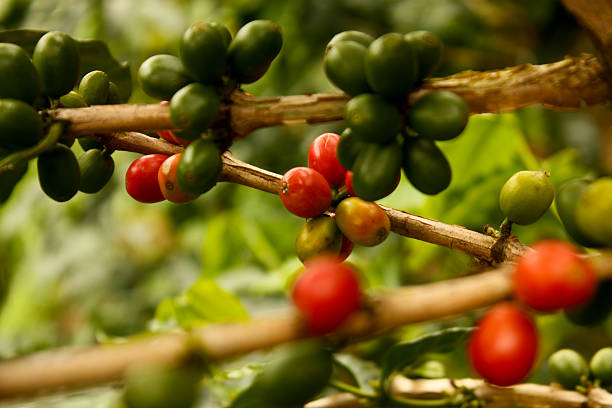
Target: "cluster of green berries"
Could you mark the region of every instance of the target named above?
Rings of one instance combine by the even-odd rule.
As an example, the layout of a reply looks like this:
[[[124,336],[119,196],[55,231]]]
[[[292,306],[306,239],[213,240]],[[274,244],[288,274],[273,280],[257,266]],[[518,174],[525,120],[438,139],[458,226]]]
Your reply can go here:
[[[42,36],[36,44],[31,59],[25,50],[16,44],[0,43],[0,75],[3,79],[0,85],[0,158],[16,151],[32,147],[41,141],[50,123],[44,123],[36,109],[52,106],[74,108],[97,104],[121,102],[119,89],[103,71],[94,71],[84,76],[79,83],[79,54],[78,43],[66,33],[52,31]],[[111,178],[114,168],[114,163],[108,152],[102,151],[103,146],[81,143],[85,153],[77,159],[70,148],[75,139],[62,138],[59,143],[39,155],[37,165],[39,182],[42,189],[50,198],[61,202],[69,200],[79,191],[90,193],[98,192]],[[4,201],[10,194],[14,186],[27,169],[27,163],[17,163],[13,169],[0,173],[0,201]],[[78,82],[78,92],[73,91]]]
[[[171,118],[175,126],[181,130],[171,134],[167,132],[159,134],[180,144],[189,145],[176,164],[176,183],[168,184],[164,197],[175,202],[185,202],[210,190],[218,180],[222,170],[221,151],[216,145],[216,136],[210,129],[219,116],[222,103],[222,95],[239,84],[254,82],[263,76],[281,49],[282,39],[280,28],[276,23],[265,20],[255,20],[242,27],[233,38],[226,27],[217,23],[196,22],[184,32],[180,42],[180,56],[166,55],[155,55],[144,61],[139,68],[138,76],[143,89],[150,96],[169,101]],[[178,189],[185,194],[178,194]]]
[[[549,371],[552,381],[560,384],[563,388],[570,389],[574,389],[577,387],[587,387],[591,381],[595,386],[608,387],[612,386],[612,347],[605,347],[595,353],[588,364],[582,355],[571,349],[562,349],[557,351],[550,356],[548,360],[548,365]]]
[[[449,140],[458,136],[466,126],[469,114],[469,107],[461,97],[449,92],[431,92],[418,99],[412,107],[408,106],[407,95],[436,69],[442,58],[442,44],[436,36],[426,31],[411,32],[405,35],[397,33],[387,33],[376,39],[365,33],[357,31],[345,31],[334,36],[327,46],[324,61],[325,72],[329,80],[352,97],[346,106],[344,116],[348,127],[343,133],[338,148],[338,157],[342,165],[353,173],[353,187],[357,195],[372,202],[393,192],[402,168],[412,185],[425,194],[436,194],[447,188],[451,179],[451,170],[447,159],[435,143],[436,140]]]

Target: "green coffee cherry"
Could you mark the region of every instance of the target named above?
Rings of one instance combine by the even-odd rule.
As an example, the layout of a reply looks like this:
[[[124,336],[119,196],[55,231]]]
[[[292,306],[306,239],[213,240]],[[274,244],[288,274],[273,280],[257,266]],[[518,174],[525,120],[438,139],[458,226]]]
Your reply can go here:
[[[599,380],[603,386],[608,386],[612,385],[612,347],[605,347],[596,352],[593,356],[590,362],[589,366],[593,377]]]
[[[196,370],[157,363],[146,363],[129,369],[125,376],[125,384],[123,400],[127,408],[190,408],[194,406],[197,400],[199,383],[201,376]]]
[[[81,176],[80,181],[79,190],[85,193],[92,194],[96,193],[102,189],[108,182],[112,176],[115,167],[114,162],[111,156],[98,149],[90,149],[85,152],[78,158],[78,162]]]
[[[59,98],[60,104],[65,108],[75,108],[88,107],[87,103],[83,97],[78,93],[74,91],[70,91],[70,92],[64,95]]]
[[[402,167],[407,178],[416,189],[425,194],[434,195],[439,193],[444,190],[449,186],[452,175],[450,165],[444,154],[431,139],[420,138],[407,138],[404,142],[403,150]]]
[[[391,143],[386,145],[370,144],[363,149],[359,154],[353,165],[353,174],[352,185],[356,195],[365,200],[370,201],[375,201],[387,196],[396,188],[401,170],[402,160],[402,147],[397,143]]]
[[[562,184],[556,192],[556,198],[555,202],[556,208],[563,225],[571,238],[581,245],[589,247],[597,246],[596,244],[589,240],[580,230],[577,224],[576,213],[578,201],[587,187],[591,184],[592,180],[584,179],[572,179]]]
[[[4,43],[0,43],[0,98],[15,99],[31,104],[37,97],[40,93],[41,87],[40,80],[35,67],[25,51],[20,47],[14,44]]]
[[[580,232],[586,236],[590,241],[606,247],[612,247],[612,177],[602,177],[586,187],[579,200],[576,209],[576,219]]]
[[[337,34],[328,42],[328,46],[343,41],[353,41],[361,44],[367,47],[374,41],[374,38],[370,35],[366,33],[360,31],[352,30],[341,32]]]
[[[28,104],[19,100],[11,99],[0,99],[0,148],[11,150],[18,150],[32,146],[39,142],[42,137],[43,131],[43,124],[41,119],[36,110]]]
[[[213,84],[219,82],[226,67],[227,38],[221,31],[218,26],[203,22],[196,22],[189,27],[184,33],[180,43],[180,60],[187,71],[200,82],[208,84]]]
[[[253,385],[264,398],[270,407],[295,407],[302,406],[322,391],[329,381],[333,370],[332,355],[321,347],[320,343],[313,341],[304,341],[297,343],[293,343],[277,348],[271,356],[271,360],[254,380]]]
[[[88,137],[83,136],[78,138],[77,139],[77,140],[80,146],[83,150],[84,151],[88,151],[92,149],[96,149],[103,150],[105,146],[101,143]]]
[[[57,98],[70,92],[77,83],[79,76],[79,53],[76,41],[66,34],[58,31],[51,31],[42,36],[35,46],[32,59],[42,83],[42,90],[44,94],[52,98]]]
[[[402,125],[402,120],[401,115],[397,108],[391,103],[381,96],[376,94],[361,94],[351,99],[346,105],[345,110],[344,117],[355,136],[366,142],[377,143],[387,143],[393,140],[397,135]]]
[[[339,162],[345,169],[350,170],[352,169],[355,161],[360,152],[365,149],[368,144],[362,141],[354,135],[350,128],[346,128],[342,133],[337,146],[337,157]]]
[[[528,225],[538,220],[549,208],[554,198],[554,188],[547,173],[540,171],[519,171],[512,176],[504,185],[501,190],[499,198],[500,207],[505,216],[514,223],[521,225]]]
[[[301,228],[298,234],[295,245],[298,258],[303,262],[322,254],[329,254],[336,257],[340,252],[342,244],[342,235],[336,224],[335,220],[327,215],[321,215],[307,221],[305,225]]]
[[[72,151],[64,145],[58,144],[52,149],[42,154],[38,158],[37,165],[39,182],[42,190],[52,199],[59,202],[65,202],[72,198],[78,191],[80,184],[80,170],[78,161]]]
[[[366,76],[369,84],[375,92],[389,98],[404,98],[414,86],[418,75],[417,57],[411,45],[405,41],[403,35],[396,33],[388,33],[378,38],[370,44],[365,56],[364,65]]]
[[[567,389],[573,389],[581,383],[581,378],[588,376],[588,368],[587,363],[583,357],[575,351],[570,349],[562,349],[554,353],[549,357],[548,366],[552,380],[560,384]]]
[[[228,55],[229,73],[231,77],[242,83],[248,84],[256,81],[263,76],[280,51],[282,46],[282,35],[279,25],[269,20],[254,20],[243,26],[236,34],[228,49]]]
[[[202,139],[198,139],[187,146],[177,167],[177,178],[180,189],[187,195],[197,196],[206,192],[213,188],[216,184],[220,176],[222,169],[222,161],[219,150],[215,144],[211,141]]]
[[[106,103],[109,92],[110,80],[107,74],[102,71],[97,70],[87,73],[81,80],[79,85],[78,92],[85,100],[90,105],[101,105]]]
[[[469,117],[469,107],[463,99],[454,93],[445,91],[435,91],[429,93],[418,99],[409,113],[408,118],[410,128],[417,132],[421,136],[433,140],[449,140],[458,136],[464,129],[467,124]]]
[[[164,100],[170,100],[179,89],[194,81],[184,68],[179,58],[172,55],[161,54],[150,57],[142,63],[138,71],[138,78],[145,93],[152,97]]]
[[[328,45],[326,49],[324,60],[324,70],[327,77],[332,83],[345,92],[351,95],[358,95],[364,93],[371,92],[367,79],[365,71],[365,56],[368,49],[361,43],[353,41],[338,41]]]
[[[106,104],[119,104],[123,102],[123,98],[122,98],[120,89],[119,88],[113,81],[109,82],[109,91],[107,99]]]
[[[228,48],[232,40],[232,38],[231,34],[227,28],[227,27],[217,22],[211,22],[210,21],[209,26],[218,31],[222,38],[226,49]]]
[[[442,59],[443,45],[437,36],[430,32],[426,31],[416,31],[405,34],[404,40],[410,44],[411,44],[417,55],[419,78],[422,79],[429,77],[438,67]]]
[[[219,112],[220,106],[220,97],[212,87],[203,85],[199,83],[192,83],[182,88],[171,97],[170,106],[171,119],[176,126],[183,129],[189,129],[201,132],[205,131],[212,123]]]

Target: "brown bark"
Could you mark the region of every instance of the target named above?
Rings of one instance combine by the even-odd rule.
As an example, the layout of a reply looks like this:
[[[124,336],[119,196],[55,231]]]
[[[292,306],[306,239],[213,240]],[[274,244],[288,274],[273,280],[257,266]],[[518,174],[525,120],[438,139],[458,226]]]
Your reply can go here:
[[[505,112],[535,104],[541,104],[551,108],[564,110],[577,109],[583,104],[596,105],[605,103],[612,93],[611,88],[606,81],[603,68],[594,56],[584,55],[580,57],[569,57],[555,63],[540,65],[526,64],[501,70],[482,72],[468,71],[444,78],[436,78],[426,81],[421,88],[415,90],[409,97],[411,103],[424,94],[436,90],[445,90],[455,92],[466,100],[472,113]],[[345,105],[350,96],[338,93],[328,93],[261,98],[249,96],[236,90],[231,97],[232,103],[223,110],[229,110],[229,123],[219,123],[215,126],[229,126],[230,132],[236,140],[245,137],[251,132],[262,127],[326,122],[342,120]],[[144,132],[175,128],[170,118],[169,106],[156,105],[105,105],[74,109],[58,109],[49,112],[54,118],[70,121],[69,132],[77,135],[126,131],[137,131]]]

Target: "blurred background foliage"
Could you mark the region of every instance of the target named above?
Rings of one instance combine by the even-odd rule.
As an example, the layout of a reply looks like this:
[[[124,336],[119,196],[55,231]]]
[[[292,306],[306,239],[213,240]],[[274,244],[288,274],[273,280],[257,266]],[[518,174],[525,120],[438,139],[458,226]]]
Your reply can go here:
[[[146,205],[132,200],[124,190],[124,173],[137,154],[117,151],[114,155],[117,166],[111,183],[95,197],[80,193],[68,203],[58,204],[41,193],[33,167],[0,210],[0,357],[5,358],[57,346],[110,341],[118,337],[182,326],[186,328],[216,321],[239,321],[286,306],[286,290],[301,265],[295,254],[294,241],[303,221],[284,210],[277,196],[224,182],[194,202],[180,205],[165,202]],[[32,28],[64,31],[76,37],[106,40],[116,59],[130,62],[133,75],[146,57],[161,53],[177,54],[180,35],[193,21],[220,21],[234,32],[248,21],[260,18],[275,20],[282,26],[284,41],[281,53],[264,79],[244,88],[255,95],[284,95],[335,90],[322,71],[323,49],[333,33],[356,28],[376,36],[389,31],[407,32],[423,28],[437,33],[447,45],[439,76],[467,69],[493,69],[521,63],[547,63],[567,55],[594,51],[588,38],[558,1],[460,0],[137,0],[4,0],[0,5],[0,25],[6,28]],[[611,173],[611,116],[606,108],[588,108],[572,113],[551,112],[537,106],[509,114],[474,115],[461,138],[439,144],[451,163],[453,178],[450,188],[435,197],[422,196],[403,178],[397,191],[380,202],[393,207],[479,231],[486,224],[499,225],[503,218],[498,206],[498,192],[507,178],[520,169],[543,169],[549,171],[555,186],[570,178]],[[461,253],[393,234],[376,248],[356,248],[349,260],[363,271],[364,280],[371,289],[446,279],[475,271],[471,258]],[[319,133],[342,131],[342,122],[321,125],[263,129],[236,143],[231,150],[239,159],[281,174],[293,167],[307,164],[307,147]],[[599,347],[612,341],[612,321],[588,330],[572,325],[559,313],[539,317],[542,361],[554,350],[564,346],[574,347],[589,357]],[[374,368],[364,360],[378,358],[388,344],[443,327],[474,324],[476,315],[460,319],[409,326],[387,337],[351,347],[346,362],[363,376]],[[219,406],[241,387],[257,368],[258,354],[220,368],[205,391],[207,406]],[[535,224],[513,230],[525,244],[544,238],[568,239],[553,210]],[[45,406],[91,406],[93,400],[105,407],[114,392],[105,388],[92,393],[47,401]],[[450,376],[471,376],[462,349],[444,357]],[[155,103],[135,85],[131,103]],[[546,366],[535,371],[532,380],[548,382]]]

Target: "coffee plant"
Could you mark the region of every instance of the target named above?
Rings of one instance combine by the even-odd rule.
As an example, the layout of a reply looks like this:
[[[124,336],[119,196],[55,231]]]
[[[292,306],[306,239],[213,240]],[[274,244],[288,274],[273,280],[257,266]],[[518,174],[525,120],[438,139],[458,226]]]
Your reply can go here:
[[[38,2],[17,0],[0,6],[0,115],[0,400],[57,407],[91,405],[128,408],[383,407],[585,406],[612,407],[612,169],[609,156],[612,56],[605,26],[612,16],[612,5],[603,1],[522,2],[397,0],[378,2],[183,2],[163,10],[154,25],[130,4],[109,20],[110,6],[92,0],[86,28],[36,20]],[[172,35],[162,32],[177,8],[183,12],[181,27]],[[565,56],[586,51],[589,36],[599,55]],[[561,38],[586,49],[557,49]],[[134,51],[136,66],[115,59]],[[137,49],[124,41],[145,32]],[[515,65],[517,61],[553,61],[538,65]],[[51,31],[25,28],[57,24]]]

